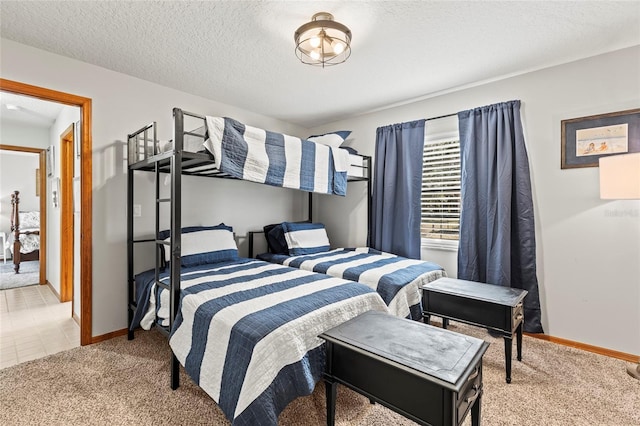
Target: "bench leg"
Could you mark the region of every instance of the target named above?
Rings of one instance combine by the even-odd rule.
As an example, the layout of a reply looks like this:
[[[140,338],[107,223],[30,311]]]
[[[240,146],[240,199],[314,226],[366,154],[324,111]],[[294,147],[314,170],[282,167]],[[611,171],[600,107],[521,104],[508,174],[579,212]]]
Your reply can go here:
[[[506,375],[506,382],[511,384],[511,370],[512,364],[511,360],[512,354],[512,336],[504,336],[505,348]]]
[[[522,361],[522,346],[523,326],[523,322],[521,322],[517,328],[516,333],[517,356],[518,361]]]
[[[442,321],[443,329],[447,329],[449,325],[449,319],[445,318],[443,318]]]
[[[337,392],[337,383],[331,379],[325,378],[326,397],[327,415],[327,426],[335,426],[335,408]]]

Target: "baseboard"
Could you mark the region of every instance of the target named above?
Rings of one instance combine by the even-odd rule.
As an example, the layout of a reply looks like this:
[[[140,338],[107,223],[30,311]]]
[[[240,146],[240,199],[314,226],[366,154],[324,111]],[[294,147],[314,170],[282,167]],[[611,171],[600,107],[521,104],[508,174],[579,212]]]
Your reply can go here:
[[[47,280],[45,284],[42,285],[48,285],[50,289],[54,294],[57,298],[59,300],[61,299],[60,295],[58,292],[48,280]]]
[[[81,325],[80,321],[80,317],[74,312],[72,312],[72,317],[74,320],[78,325],[79,326]]]
[[[610,357],[634,363],[640,363],[640,356],[617,351],[600,347],[551,336],[543,334],[529,333],[524,333],[526,336],[555,343],[561,345],[570,347]]]
[[[633,363],[640,363],[640,356],[595,346],[543,334],[531,333],[522,333],[526,336],[565,346],[571,347],[582,350]],[[98,336],[93,336],[91,343],[97,343],[127,334],[128,330],[126,328]],[[74,319],[78,318],[74,314]]]
[[[104,341],[127,334],[127,329],[125,328],[126,329],[117,330],[112,332],[97,336],[93,336],[91,339],[91,344],[96,343],[98,343]]]

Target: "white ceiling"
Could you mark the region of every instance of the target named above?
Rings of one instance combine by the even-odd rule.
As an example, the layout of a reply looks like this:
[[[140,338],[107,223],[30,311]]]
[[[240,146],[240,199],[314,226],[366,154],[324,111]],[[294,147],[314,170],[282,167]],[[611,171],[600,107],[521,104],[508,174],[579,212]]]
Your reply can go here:
[[[53,102],[46,101],[31,97],[17,95],[5,92],[0,92],[0,114],[2,121],[9,121],[34,126],[48,128],[52,126],[65,105]]]
[[[0,4],[2,37],[167,86],[301,125],[308,128],[396,104],[428,97],[466,86],[510,76],[640,44],[640,1],[322,1],[111,1],[51,2],[3,0]],[[352,54],[347,63],[324,69],[301,64],[294,54],[293,32],[319,10],[332,13],[336,20],[348,26],[353,33]]]

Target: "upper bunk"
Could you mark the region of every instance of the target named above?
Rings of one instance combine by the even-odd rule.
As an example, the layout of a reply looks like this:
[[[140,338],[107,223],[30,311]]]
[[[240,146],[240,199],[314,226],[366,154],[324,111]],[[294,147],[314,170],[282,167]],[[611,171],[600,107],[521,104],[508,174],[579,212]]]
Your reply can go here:
[[[151,123],[128,135],[129,170],[156,171],[157,166],[159,173],[171,173],[174,159],[179,161],[180,174],[222,178],[233,178],[260,181],[244,177],[241,171],[234,173],[233,167],[216,160],[212,152],[220,153],[220,147],[232,150],[222,153],[221,158],[235,157],[237,151],[246,151],[249,146],[249,153],[245,152],[246,161],[263,168],[271,165],[263,166],[258,163],[263,159],[272,158],[287,150],[282,144],[294,142],[311,147],[325,163],[310,163],[307,155],[293,150],[293,159],[302,162],[298,166],[303,173],[305,168],[322,168],[342,163],[346,173],[346,181],[370,181],[371,157],[349,152],[341,148],[337,149],[305,140],[250,127],[231,119],[205,116],[174,108],[174,137],[172,141],[160,142],[157,136],[158,132],[156,122]],[[259,144],[260,140],[247,140],[256,134],[269,142],[270,146],[257,147],[257,153],[251,154],[252,144]],[[312,192],[322,192],[305,187],[302,181],[300,189]],[[290,166],[291,160],[277,160],[286,162],[281,168]],[[274,135],[280,138],[281,142],[273,143]],[[218,140],[218,146],[213,145],[212,140]],[[231,170],[230,174],[221,170]],[[280,170],[282,174],[291,172]],[[329,186],[333,178],[329,177]],[[216,137],[209,138],[209,133]],[[332,162],[328,156],[333,156]],[[262,183],[273,184],[267,181]],[[224,129],[219,128],[226,125]]]

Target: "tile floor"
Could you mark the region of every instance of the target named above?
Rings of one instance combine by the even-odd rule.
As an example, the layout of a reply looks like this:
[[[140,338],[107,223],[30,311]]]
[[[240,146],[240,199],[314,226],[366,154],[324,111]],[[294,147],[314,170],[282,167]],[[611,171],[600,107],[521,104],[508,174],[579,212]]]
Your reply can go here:
[[[26,287],[4,290],[0,290],[0,369],[80,346],[80,332],[78,324],[71,318],[71,302],[60,303],[50,288],[46,285],[35,285]]]

